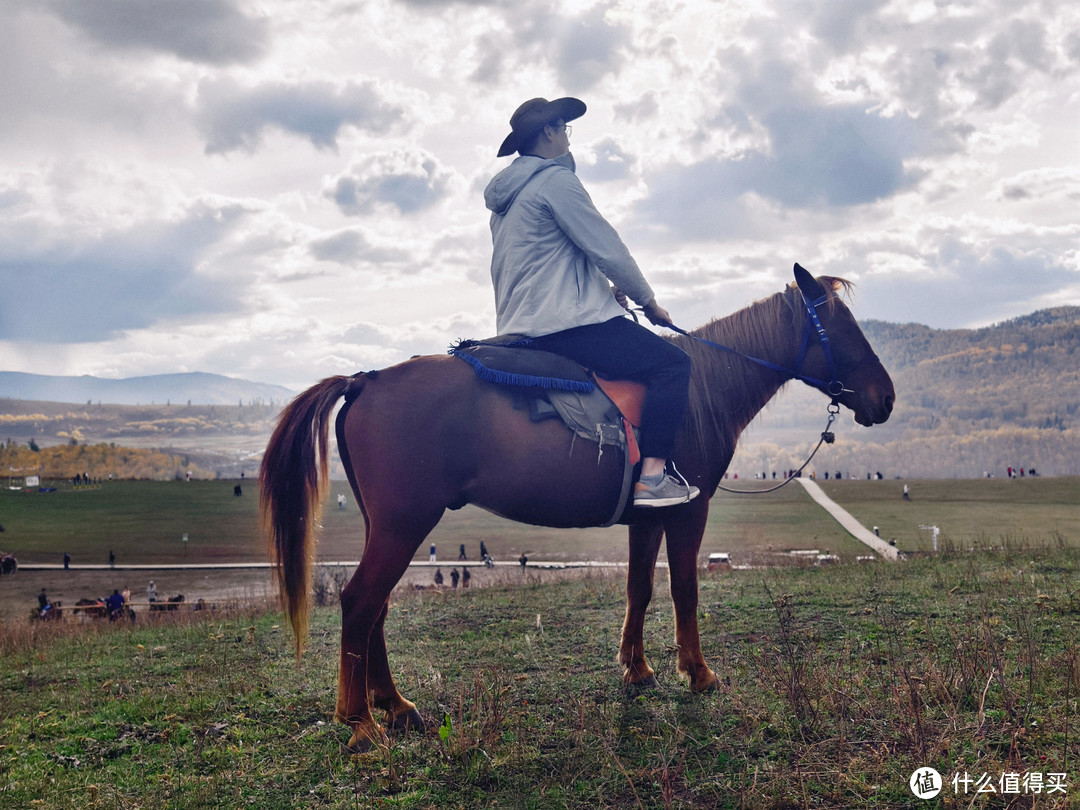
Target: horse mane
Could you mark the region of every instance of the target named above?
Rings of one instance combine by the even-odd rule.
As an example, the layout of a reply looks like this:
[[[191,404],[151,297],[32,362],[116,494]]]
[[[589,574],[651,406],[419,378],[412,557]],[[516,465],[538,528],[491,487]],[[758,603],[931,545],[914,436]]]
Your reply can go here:
[[[678,345],[691,357],[692,369],[687,417],[692,435],[700,436],[711,457],[716,450],[725,465],[734,451],[739,435],[777,391],[789,380],[779,372],[768,369],[687,337],[675,338]],[[791,366],[807,314],[797,287],[793,282],[783,290],[724,317],[717,318],[692,331],[692,335],[736,350],[741,354]],[[824,276],[817,278],[827,293],[826,308],[830,313],[842,298],[849,297],[854,284],[842,278]]]

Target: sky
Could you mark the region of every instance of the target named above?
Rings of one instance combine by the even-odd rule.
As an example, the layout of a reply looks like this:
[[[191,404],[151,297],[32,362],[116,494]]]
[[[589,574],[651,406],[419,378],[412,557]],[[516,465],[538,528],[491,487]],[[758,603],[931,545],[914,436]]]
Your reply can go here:
[[[508,0],[77,0],[0,0],[0,370],[115,378],[198,370],[301,389],[324,377],[384,367],[418,354],[442,353],[453,340],[494,335],[489,229],[482,188],[511,159],[495,157],[514,108],[530,97],[578,96],[589,105],[570,137],[579,175],[600,211],[616,227],[676,324],[690,329],[782,289],[794,263],[857,283],[852,307],[857,317],[946,328],[976,327],[1080,299],[1080,5],[1071,0],[619,0],[519,3]]]

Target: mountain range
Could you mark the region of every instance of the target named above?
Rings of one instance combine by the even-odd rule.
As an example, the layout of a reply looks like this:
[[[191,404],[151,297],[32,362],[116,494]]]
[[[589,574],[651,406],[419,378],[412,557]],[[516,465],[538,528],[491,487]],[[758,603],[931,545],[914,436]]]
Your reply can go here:
[[[806,471],[861,478],[881,471],[883,478],[965,478],[1006,474],[1007,468],[1035,469],[1044,475],[1080,475],[1080,306],[1055,307],[983,328],[939,330],[922,325],[863,320],[862,329],[893,378],[898,399],[891,419],[883,425],[863,429],[843,415],[830,429],[836,434],[835,444],[823,444]],[[39,444],[112,442],[127,446],[163,446],[237,453],[249,459],[261,452],[279,410],[295,394],[286,388],[216,375],[194,373],[107,380],[91,377],[56,377],[0,371],[0,440],[22,444],[34,437]],[[826,425],[828,399],[803,385],[792,381],[744,432],[729,471],[744,478],[783,472],[802,465]]]
[[[835,424],[836,444],[824,446],[814,461],[817,470],[860,477],[881,471],[885,477],[974,477],[1006,474],[1008,468],[1034,468],[1044,474],[1080,475],[1080,307],[1063,305],[982,328],[941,330],[914,323],[862,322],[862,329],[893,379],[897,397],[893,415],[887,423],[866,429],[842,419]],[[826,400],[819,394],[793,382],[744,433],[731,468],[762,472],[799,466],[824,425]]]
[[[233,405],[255,402],[284,404],[296,393],[282,386],[248,381],[220,375],[200,372],[155,375],[116,379],[106,379],[90,376],[53,376],[0,370],[0,397],[13,399],[73,403],[102,403],[126,405],[165,404]]]

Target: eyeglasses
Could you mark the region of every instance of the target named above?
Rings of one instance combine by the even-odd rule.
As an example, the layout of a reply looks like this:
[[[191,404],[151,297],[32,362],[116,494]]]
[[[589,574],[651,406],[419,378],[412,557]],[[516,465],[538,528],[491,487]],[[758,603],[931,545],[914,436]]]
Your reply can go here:
[[[555,129],[561,129],[565,131],[568,138],[572,135],[572,126],[567,124],[558,125],[553,123],[548,125]]]

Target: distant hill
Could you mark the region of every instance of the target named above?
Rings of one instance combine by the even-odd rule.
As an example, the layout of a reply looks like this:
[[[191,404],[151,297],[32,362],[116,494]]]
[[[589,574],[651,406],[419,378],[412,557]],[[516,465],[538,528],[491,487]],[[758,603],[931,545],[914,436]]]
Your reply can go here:
[[[199,372],[145,376],[120,379],[106,379],[90,376],[53,376],[0,371],[0,396],[12,399],[73,403],[97,403],[127,405],[167,404],[230,405],[255,403],[282,404],[292,398],[294,392],[280,386],[237,379],[225,376]]]
[[[898,399],[890,422],[865,430],[844,419],[835,428],[837,444],[824,447],[814,461],[817,471],[860,476],[879,471],[886,477],[976,477],[986,473],[1003,477],[1007,467],[1037,469],[1041,474],[1080,475],[1080,307],[1068,306],[1048,309],[980,329],[937,330],[923,325],[864,321],[863,330],[893,378]],[[794,382],[745,434],[731,469],[750,473],[789,469],[800,464],[823,427],[826,400],[820,395]]]

